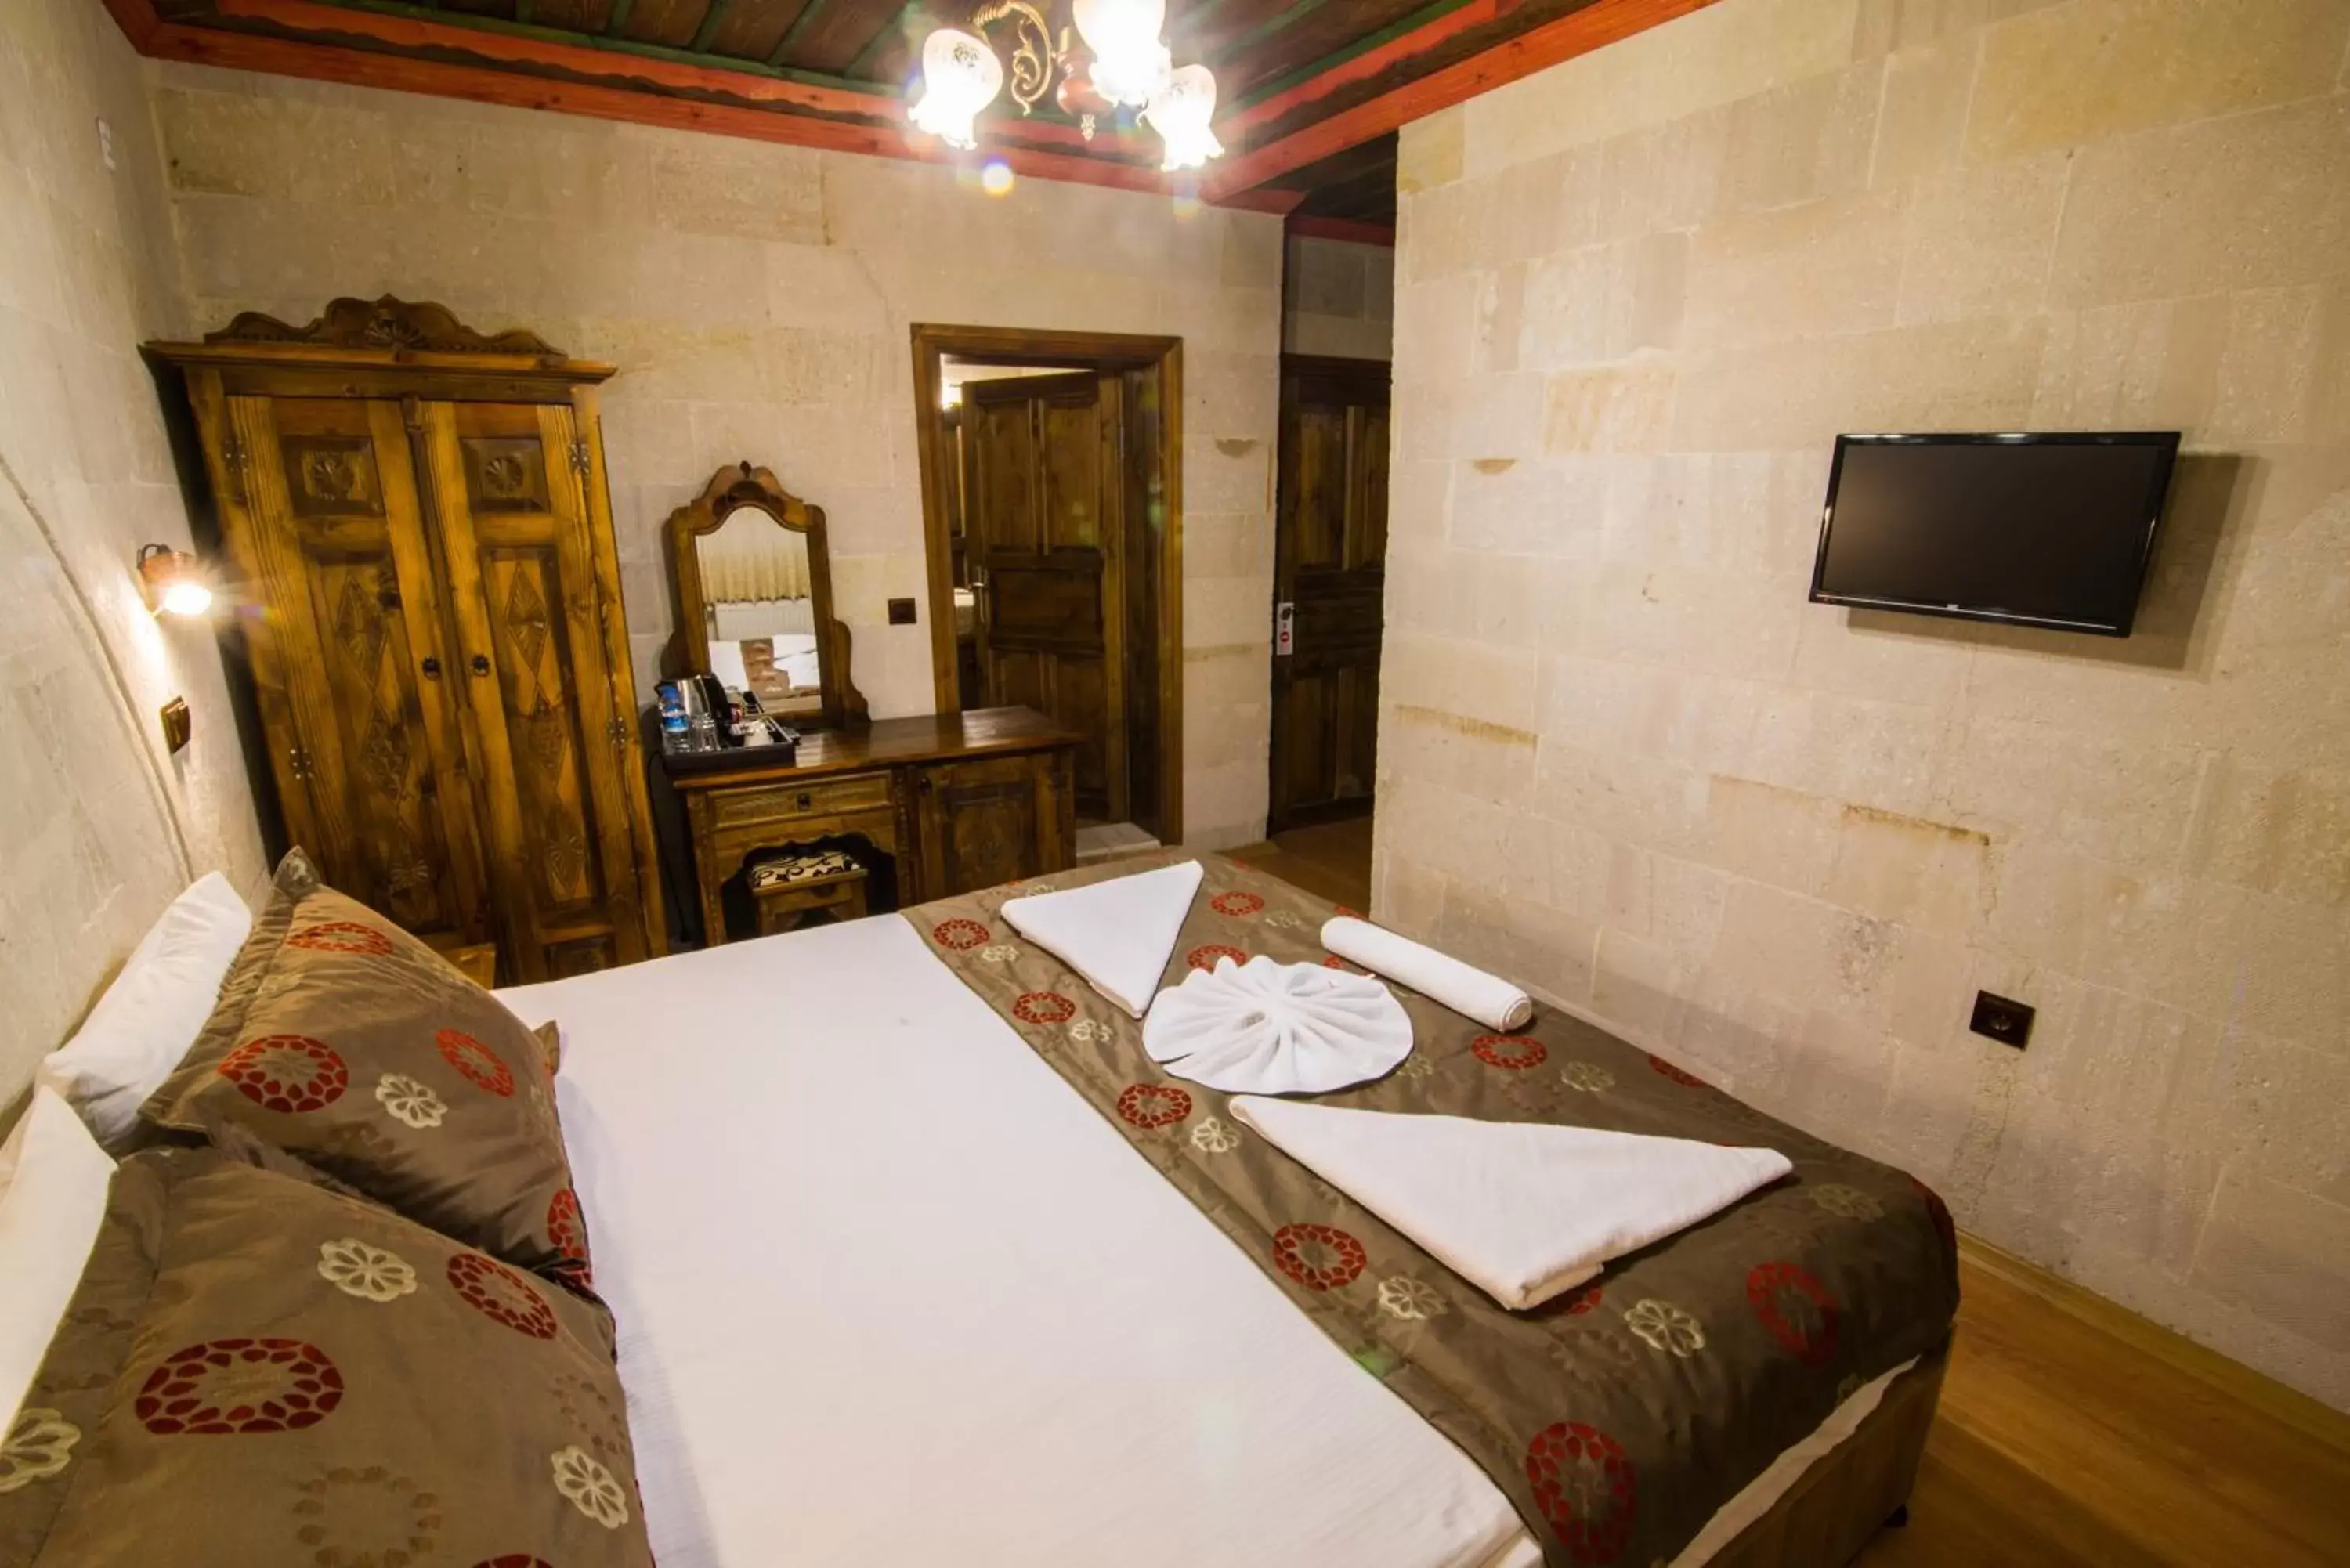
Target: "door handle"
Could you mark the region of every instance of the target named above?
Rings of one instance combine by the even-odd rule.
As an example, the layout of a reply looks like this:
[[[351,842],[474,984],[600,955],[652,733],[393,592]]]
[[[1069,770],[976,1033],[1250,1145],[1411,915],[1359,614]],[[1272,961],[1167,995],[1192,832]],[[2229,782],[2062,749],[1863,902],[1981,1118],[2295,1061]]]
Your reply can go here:
[[[441,664],[437,657],[428,656],[421,660],[421,669],[423,675],[431,679],[439,679],[442,673]]]
[[[490,662],[486,655],[477,653],[471,658],[471,672],[477,677],[489,675],[491,668]]]

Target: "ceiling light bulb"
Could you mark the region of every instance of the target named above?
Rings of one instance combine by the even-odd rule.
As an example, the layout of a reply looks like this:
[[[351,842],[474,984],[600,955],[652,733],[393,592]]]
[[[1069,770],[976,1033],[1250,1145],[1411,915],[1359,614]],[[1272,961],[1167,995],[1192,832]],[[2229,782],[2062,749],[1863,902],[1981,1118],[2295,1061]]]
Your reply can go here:
[[[1162,169],[1168,171],[1199,168],[1224,151],[1211,127],[1216,101],[1216,85],[1211,69],[1197,64],[1172,72],[1140,116],[1163,139],[1165,152]]]
[[[1170,70],[1171,55],[1160,37],[1165,14],[1164,0],[1073,0],[1072,16],[1093,61],[1087,74],[1095,90],[1114,104],[1146,105],[1162,88]]]
[[[925,42],[922,59],[923,95],[910,107],[910,117],[918,130],[939,136],[951,146],[969,151],[976,146],[975,118],[1001,91],[1003,72],[1001,61],[983,39],[954,28],[933,30]]]

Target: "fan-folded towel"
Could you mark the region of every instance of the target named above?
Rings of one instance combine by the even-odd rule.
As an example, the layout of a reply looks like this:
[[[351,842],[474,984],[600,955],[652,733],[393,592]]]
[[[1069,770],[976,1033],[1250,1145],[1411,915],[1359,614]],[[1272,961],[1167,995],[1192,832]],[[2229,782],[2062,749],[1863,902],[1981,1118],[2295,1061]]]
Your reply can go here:
[[[1320,939],[1328,950],[1433,999],[1451,1010],[1505,1032],[1522,1028],[1532,1019],[1533,1004],[1524,992],[1507,981],[1429,947],[1361,919],[1340,915],[1326,922]]]
[[[1232,1113],[1507,1308],[1524,1311],[1595,1277],[1608,1262],[1687,1229],[1790,1171],[1790,1161],[1774,1150],[1544,1124],[1485,1122],[1453,1116],[1376,1112],[1243,1096],[1231,1100]]]
[[[1074,888],[1011,899],[1002,906],[1002,915],[1018,932],[1075,969],[1097,992],[1139,1020],[1150,1004],[1204,873],[1198,861],[1184,862]]]

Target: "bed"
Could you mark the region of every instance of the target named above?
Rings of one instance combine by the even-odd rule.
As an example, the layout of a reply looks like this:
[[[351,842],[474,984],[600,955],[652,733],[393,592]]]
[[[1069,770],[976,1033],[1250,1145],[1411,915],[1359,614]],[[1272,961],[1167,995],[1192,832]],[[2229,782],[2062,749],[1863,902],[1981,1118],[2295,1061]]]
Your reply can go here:
[[[1345,1564],[1348,1568],[1504,1568],[1617,1558],[1542,1537],[1482,1466],[1303,1311],[1273,1276],[1085,1095],[928,935],[953,919],[984,923],[1000,892],[499,993],[526,1023],[558,1020],[566,1051],[557,1099],[597,1251],[598,1288],[612,1303],[651,1546],[665,1568],[737,1568],[778,1558],[829,1564]],[[1933,1410],[1949,1324],[1947,1316],[1887,1334],[1920,1347],[1846,1388],[1758,1473],[1700,1510],[1706,1524],[1669,1560],[1732,1568],[1844,1563],[1903,1504]],[[1302,917],[1329,908],[1222,861],[1211,886]],[[1778,1127],[1750,1112],[1755,1142]]]

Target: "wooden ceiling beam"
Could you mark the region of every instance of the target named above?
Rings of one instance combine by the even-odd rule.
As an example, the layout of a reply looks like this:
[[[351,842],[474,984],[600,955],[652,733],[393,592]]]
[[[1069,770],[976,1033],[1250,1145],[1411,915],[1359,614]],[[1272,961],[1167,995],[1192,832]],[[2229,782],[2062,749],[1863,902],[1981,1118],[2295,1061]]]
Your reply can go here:
[[[1391,225],[1293,212],[1285,220],[1285,231],[1293,236],[1342,241],[1392,248],[1395,244],[1395,228]]]
[[[706,9],[687,47],[690,52],[699,54],[707,52],[720,27],[724,21],[730,7],[730,0],[707,0]],[[518,5],[529,4],[529,0],[515,0]]]
[[[613,0],[605,23],[601,30],[602,35],[608,36],[619,36],[623,35],[632,12],[634,0]]]
[[[1218,202],[1475,96],[1714,4],[1717,0],[1596,0],[1590,5],[1475,55],[1228,159],[1211,170],[1201,184],[1203,199]],[[1295,90],[1307,95],[1292,108],[1313,103],[1336,86],[1318,78]]]

